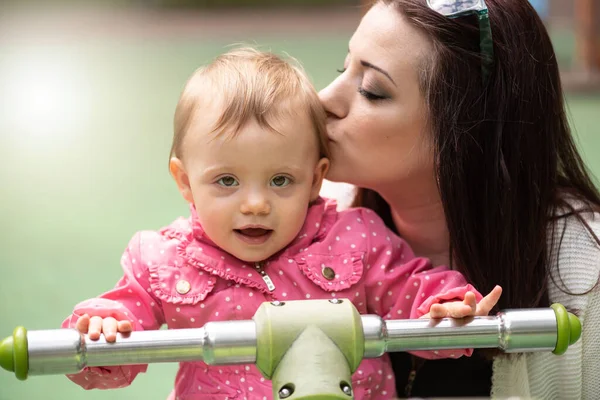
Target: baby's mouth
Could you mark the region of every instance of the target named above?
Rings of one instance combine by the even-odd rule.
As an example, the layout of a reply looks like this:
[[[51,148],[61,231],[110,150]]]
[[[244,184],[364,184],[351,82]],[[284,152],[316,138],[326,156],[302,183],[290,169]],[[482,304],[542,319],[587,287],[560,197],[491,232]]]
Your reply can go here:
[[[263,236],[268,234],[273,231],[271,229],[261,228],[245,228],[243,229],[235,229],[236,232],[245,236],[254,237],[258,237]]]
[[[234,229],[236,236],[245,243],[253,245],[257,245],[265,243],[270,237],[274,231],[270,229],[263,227],[249,227],[245,228],[239,229]]]

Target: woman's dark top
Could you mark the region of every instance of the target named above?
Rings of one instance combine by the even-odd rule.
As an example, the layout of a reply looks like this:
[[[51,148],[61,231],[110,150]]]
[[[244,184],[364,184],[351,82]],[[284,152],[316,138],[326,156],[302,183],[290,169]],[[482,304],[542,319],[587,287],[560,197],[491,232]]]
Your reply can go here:
[[[477,349],[471,357],[462,357],[457,359],[424,360],[405,353],[390,353],[396,381],[397,394],[398,398],[417,397],[425,398],[430,397],[489,397],[491,391],[492,361],[485,358]]]

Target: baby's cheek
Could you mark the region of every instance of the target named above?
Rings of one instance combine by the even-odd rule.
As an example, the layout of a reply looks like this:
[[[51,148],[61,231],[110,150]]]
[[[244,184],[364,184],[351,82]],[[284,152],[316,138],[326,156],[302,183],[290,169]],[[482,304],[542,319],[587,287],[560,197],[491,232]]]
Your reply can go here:
[[[227,235],[230,234],[233,228],[232,216],[235,215],[234,210],[230,207],[205,207],[201,210],[197,210],[200,205],[196,206],[198,217],[198,221],[202,227],[206,236],[220,247],[223,247],[227,245]]]
[[[312,222],[306,221],[307,211],[307,207],[299,201],[292,201],[292,199],[288,199],[285,203],[280,205],[277,210],[278,218],[278,228],[277,226],[278,235],[284,247],[293,241],[297,237],[305,234],[305,229],[303,229],[305,222],[308,224]],[[306,229],[311,229],[307,225]]]

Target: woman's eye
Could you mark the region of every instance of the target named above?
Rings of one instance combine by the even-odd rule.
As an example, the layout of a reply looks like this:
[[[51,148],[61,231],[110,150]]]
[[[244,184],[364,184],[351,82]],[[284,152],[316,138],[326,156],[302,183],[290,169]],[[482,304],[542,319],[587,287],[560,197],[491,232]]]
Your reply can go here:
[[[291,179],[285,176],[275,176],[271,181],[271,186],[279,187],[283,187],[287,186],[291,183]]]
[[[216,182],[219,184],[219,185],[227,187],[238,186],[239,184],[235,178],[230,176],[226,176],[221,178]]]
[[[384,100],[388,98],[387,96],[378,95],[371,92],[367,91],[360,87],[358,89],[359,94],[360,94],[368,100],[371,101]]]
[[[336,71],[341,74],[342,73],[344,73],[347,69],[348,68],[344,68],[340,69],[337,69]]]

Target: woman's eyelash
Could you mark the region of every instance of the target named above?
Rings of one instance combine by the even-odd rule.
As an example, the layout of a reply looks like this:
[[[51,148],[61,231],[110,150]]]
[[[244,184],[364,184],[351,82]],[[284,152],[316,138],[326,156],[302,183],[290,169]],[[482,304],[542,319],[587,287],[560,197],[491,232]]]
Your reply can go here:
[[[367,91],[360,87],[358,89],[359,94],[360,94],[368,100],[372,101],[383,100],[388,98],[387,96],[383,96],[372,93]],[[341,69],[337,69],[336,71],[341,74],[347,71],[346,67]]]
[[[379,100],[383,100],[388,98],[385,96],[378,95],[367,91],[360,87],[358,89],[359,94],[360,94],[368,100],[374,101]]]

